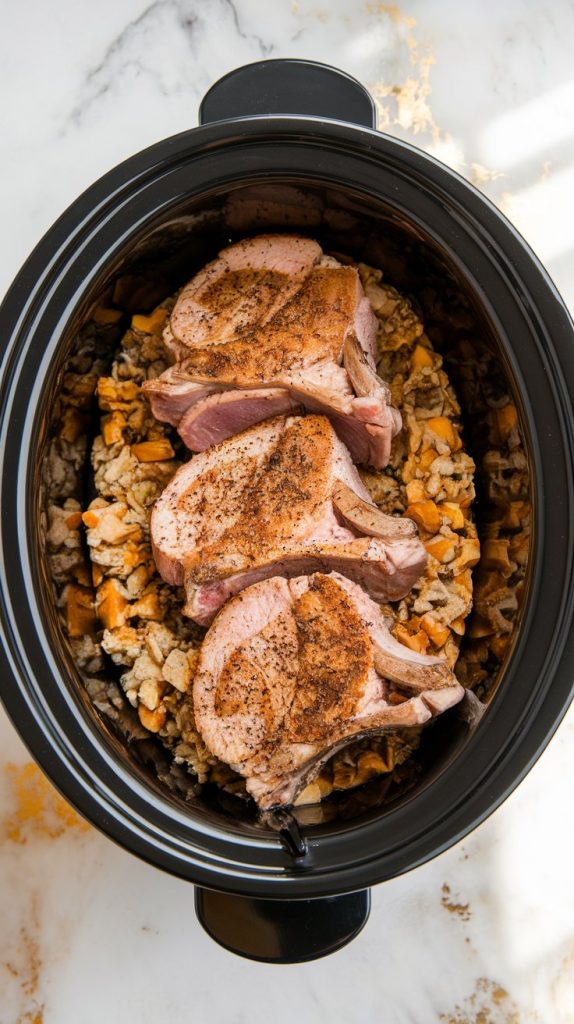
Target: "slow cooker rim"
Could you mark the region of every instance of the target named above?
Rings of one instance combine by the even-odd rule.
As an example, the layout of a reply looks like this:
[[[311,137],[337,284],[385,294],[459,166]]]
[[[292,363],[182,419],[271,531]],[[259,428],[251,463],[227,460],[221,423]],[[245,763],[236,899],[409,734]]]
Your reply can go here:
[[[363,134],[373,135],[377,141],[380,141],[380,137],[378,133],[370,132],[365,129],[357,129],[351,128],[348,126],[344,125],[342,126],[345,130],[345,133],[350,132]],[[273,121],[278,121],[282,122],[287,121],[291,122],[296,121],[299,126],[301,121],[312,122],[313,126],[316,126],[317,123],[315,119],[310,119],[306,118],[302,119],[298,118],[297,119],[285,118],[278,118],[276,119],[270,119]],[[307,877],[312,880],[309,889],[316,893],[317,891],[317,876],[312,873]],[[337,892],[341,891],[341,885],[337,884],[330,888],[322,888],[321,890],[325,895],[329,892]],[[197,132],[208,133],[212,133],[214,127],[225,128],[225,123],[221,123],[223,124],[219,126],[210,126],[195,131]],[[365,884],[362,878],[357,885],[358,875],[355,879],[354,884],[346,886],[351,889],[358,887],[363,884]],[[228,889],[228,891],[237,891],[237,884],[227,886],[223,885],[216,886],[224,889]],[[255,121],[259,122],[263,121],[269,127],[269,119],[263,118],[255,118],[250,120],[251,122]],[[145,154],[138,154],[138,156],[131,158],[125,163],[130,164],[134,161],[142,157]],[[329,129],[331,125],[327,126],[324,122],[320,122],[321,131],[325,131],[328,126]],[[48,773],[53,776],[54,769],[54,765],[52,763],[48,768]],[[446,840],[444,845],[450,845],[454,841],[450,835]],[[446,171],[447,174],[452,174],[453,173],[444,168],[439,164],[435,161],[442,172]],[[165,146],[165,143],[160,143],[155,146],[150,148],[155,151],[159,147]],[[51,235],[50,231],[44,240],[44,242],[40,244],[39,248],[46,242],[47,242]],[[544,282],[547,288],[548,285],[548,280],[547,276],[543,270],[542,272],[543,276],[546,280]],[[496,805],[503,800],[506,793],[505,793],[496,801]],[[491,812],[489,811],[495,808],[491,805],[488,810],[484,812],[484,816]],[[37,757],[37,752],[38,748],[35,740],[34,747],[34,752]],[[469,188],[466,183],[465,184],[462,178],[458,180],[464,185],[465,189]],[[209,873],[209,881],[213,886],[213,876]],[[484,203],[484,201],[480,194],[476,193],[481,203]],[[242,891],[250,891],[256,894],[256,892],[252,886],[250,890],[246,889]],[[292,896],[293,892],[285,892],[285,896]],[[478,822],[474,821],[469,826],[470,829]],[[363,826],[358,826],[351,830],[357,831]],[[274,886],[280,880],[274,878],[273,880]],[[497,211],[495,211],[498,220],[501,220],[500,216]],[[418,154],[425,160],[429,159],[422,154]],[[194,880],[199,880],[197,877],[197,871],[194,874]],[[274,887],[273,891],[273,895],[276,897],[277,893]],[[396,145],[394,140],[387,140],[392,142],[393,147]],[[122,843],[126,846],[125,838],[122,838]],[[243,127],[245,126],[245,122],[242,121],[240,122]],[[25,267],[21,274],[23,274],[25,269],[29,265],[25,265]],[[76,202],[80,203],[85,196]],[[190,133],[182,133],[187,137]],[[516,232],[512,229],[511,230],[516,237]],[[53,750],[51,753],[52,762],[53,760]],[[542,745],[545,742],[545,738],[542,739]],[[69,796],[69,790],[64,790]],[[388,878],[388,872],[383,876]],[[369,878],[368,880],[369,884],[373,879]],[[289,882],[292,880],[288,879],[283,881]],[[109,173],[112,175],[116,172],[113,171]],[[101,186],[102,181],[96,184]],[[65,213],[62,220],[68,215]],[[564,313],[563,307],[561,307],[561,312]],[[414,147],[407,147],[410,149],[414,150]],[[153,862],[157,864],[157,860],[154,859]],[[48,747],[48,753],[50,752],[51,748]],[[173,140],[167,140],[167,143],[171,142]],[[404,147],[408,144],[400,144]],[[181,135],[175,138],[180,139]],[[516,779],[516,784],[520,780]],[[435,853],[439,850],[435,848]],[[233,124],[237,124],[237,122],[232,122]],[[120,165],[120,167],[124,167],[125,165]],[[18,281],[22,275],[19,275]],[[70,210],[66,213],[70,214]],[[173,870],[172,866],[169,870]],[[257,893],[261,892],[257,889]],[[98,186],[93,186],[94,189]],[[539,265],[537,270],[540,270]],[[117,167],[115,171],[119,170]],[[286,887],[291,888],[290,885]],[[193,140],[195,141],[196,135]],[[150,151],[144,151],[145,153]],[[379,880],[378,878],[373,880]],[[266,888],[270,888],[267,885]],[[528,769],[526,767],[525,771]],[[552,288],[552,285],[549,286]],[[510,786],[513,788],[513,785]],[[37,252],[38,250],[34,251]]]

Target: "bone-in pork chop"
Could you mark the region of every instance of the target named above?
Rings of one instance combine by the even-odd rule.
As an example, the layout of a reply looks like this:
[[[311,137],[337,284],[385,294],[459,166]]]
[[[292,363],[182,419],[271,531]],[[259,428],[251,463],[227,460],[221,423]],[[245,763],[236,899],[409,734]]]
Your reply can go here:
[[[401,727],[422,725],[463,698],[464,691],[443,659],[417,654],[393,639],[380,608],[355,584],[335,573],[319,574],[287,580],[278,576],[253,585],[230,601],[217,617],[203,641],[193,692],[195,722],[209,750],[246,778],[247,789],[262,809],[291,804],[302,787],[338,749],[353,740]]]
[[[181,291],[163,338],[176,364],[143,386],[156,418],[175,424],[188,448],[199,452],[269,416],[306,409],[328,415],[356,461],[381,468],[388,462],[391,440],[401,426],[400,415],[390,404],[390,391],[375,371],[377,321],[362,288],[357,269],[324,257],[317,242],[294,235],[264,235],[238,243],[224,250]]]
[[[201,624],[207,624],[228,598],[253,583],[274,575],[294,576],[309,572],[337,570],[360,583],[378,601],[398,600],[406,595],[425,567],[426,553],[412,520],[384,515],[372,502],[347,451],[324,416],[270,418],[196,456],[179,469],[154,506],[151,518],[151,537],[157,568],[167,582],[186,586],[186,614]]]

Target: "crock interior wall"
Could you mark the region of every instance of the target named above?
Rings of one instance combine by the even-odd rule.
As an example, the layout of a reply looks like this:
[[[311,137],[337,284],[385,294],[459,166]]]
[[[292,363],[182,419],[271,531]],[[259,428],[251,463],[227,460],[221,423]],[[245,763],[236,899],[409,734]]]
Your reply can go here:
[[[386,281],[415,296],[419,285],[432,279],[433,285],[463,296],[476,321],[475,337],[497,360],[497,371],[507,382],[508,390],[520,410],[520,398],[507,363],[479,299],[467,281],[462,279],[451,256],[390,207],[353,191],[289,181],[267,181],[258,185],[241,186],[175,206],[129,242],[114,263],[104,268],[97,282],[83,296],[60,347],[58,364],[52,367],[52,383],[43,412],[42,434],[44,447],[58,426],[52,420],[53,398],[75,343],[78,330],[98,304],[109,301],[110,290],[118,275],[131,274],[143,275],[170,295],[224,245],[246,234],[269,230],[297,230],[317,238],[327,252],[342,253],[383,268]],[[135,774],[153,788],[163,788],[166,798],[186,807],[196,816],[227,818],[232,829],[253,828],[254,816],[238,801],[213,792],[212,786],[200,797],[169,792],[158,779],[169,770],[169,757],[157,741],[126,744],[90,703],[62,633],[53,589],[46,579],[45,612],[55,652],[61,651],[71,685],[86,714],[96,720],[117,754]],[[471,727],[456,707],[427,730],[421,752],[425,770],[418,788],[426,786],[454,760],[464,744]],[[360,812],[356,822],[382,814],[389,805]],[[45,535],[38,529],[40,563],[47,564],[42,554]],[[466,442],[472,454],[472,432],[465,423]],[[92,432],[98,433],[98,412],[94,406]],[[450,363],[448,371],[456,386],[456,363]],[[307,826],[312,815],[302,809],[300,816]],[[481,507],[478,501],[475,511],[480,533]],[[479,495],[484,493],[484,480],[477,479]],[[330,800],[343,802],[345,795],[334,795]],[[398,800],[408,800],[414,789]],[[84,489],[90,476],[86,472]]]

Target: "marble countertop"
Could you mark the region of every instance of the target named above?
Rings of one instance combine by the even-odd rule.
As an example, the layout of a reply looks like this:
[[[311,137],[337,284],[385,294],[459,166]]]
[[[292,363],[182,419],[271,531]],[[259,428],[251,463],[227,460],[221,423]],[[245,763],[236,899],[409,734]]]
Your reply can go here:
[[[260,1024],[264,1022],[426,1024],[567,1024],[574,1021],[574,935],[571,837],[574,832],[574,715],[571,711],[526,781],[491,818],[463,842],[424,867],[375,889],[370,924],[350,947],[321,962],[281,968],[251,964],[226,953],[209,940],[194,919],[192,888],[137,861],[77,818],[36,769],[5,716],[0,711],[0,1024],[120,1024],[193,1020],[199,1024]],[[566,300],[574,307],[574,8],[569,0],[512,0],[500,5],[449,0],[411,0],[400,7],[374,2],[283,0],[121,0],[93,5],[81,0],[29,1],[6,8],[0,42],[0,77],[5,97],[0,116],[3,153],[0,165],[0,293],[38,239],[75,196],[115,163],[152,142],[195,125],[199,99],[212,82],[234,66],[265,57],[298,56],[336,64],[366,82],[378,102],[380,127],[431,152],[467,176],[509,216],[547,266]]]

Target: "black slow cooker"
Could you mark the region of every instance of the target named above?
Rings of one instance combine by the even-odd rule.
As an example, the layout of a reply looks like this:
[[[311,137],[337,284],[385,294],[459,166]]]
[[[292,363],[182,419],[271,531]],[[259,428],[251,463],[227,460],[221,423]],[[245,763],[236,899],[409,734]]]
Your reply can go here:
[[[523,778],[553,734],[571,699],[573,680],[573,430],[574,332],[569,316],[548,275],[514,229],[484,197],[449,169],[411,146],[376,132],[373,102],[358,82],[326,66],[296,61],[267,61],[233,72],[214,86],[201,105],[201,126],[154,145],[109,172],[74,203],[43,238],[18,275],[1,307],[1,551],[2,701],[34,758],[77,810],[119,844],[153,864],[195,884],[197,913],[209,933],[225,946],[254,959],[289,962],[315,958],[344,945],[364,925],[369,909],[368,887],[415,867],[453,844],[491,813]],[[61,627],[46,561],[42,471],[57,415],[58,390],[82,325],[119,275],[146,273],[178,286],[230,239],[268,228],[308,231],[328,249],[377,262],[377,239],[393,239],[396,273],[431,275],[448,296],[462,296],[473,322],[474,343],[488,352],[490,370],[504,385],[517,407],[527,462],[532,519],[526,578],[511,645],[480,715],[465,705],[448,712],[424,742],[424,769],[416,785],[389,801],[348,802],[317,824],[307,815],[260,821],[245,807],[197,790],[186,796],[162,782],[161,757],[121,734],[89,700]],[[488,480],[482,479],[476,511],[479,528],[488,498]],[[467,413],[468,440],[472,451],[473,417]],[[456,353],[449,364],[456,379]]]

